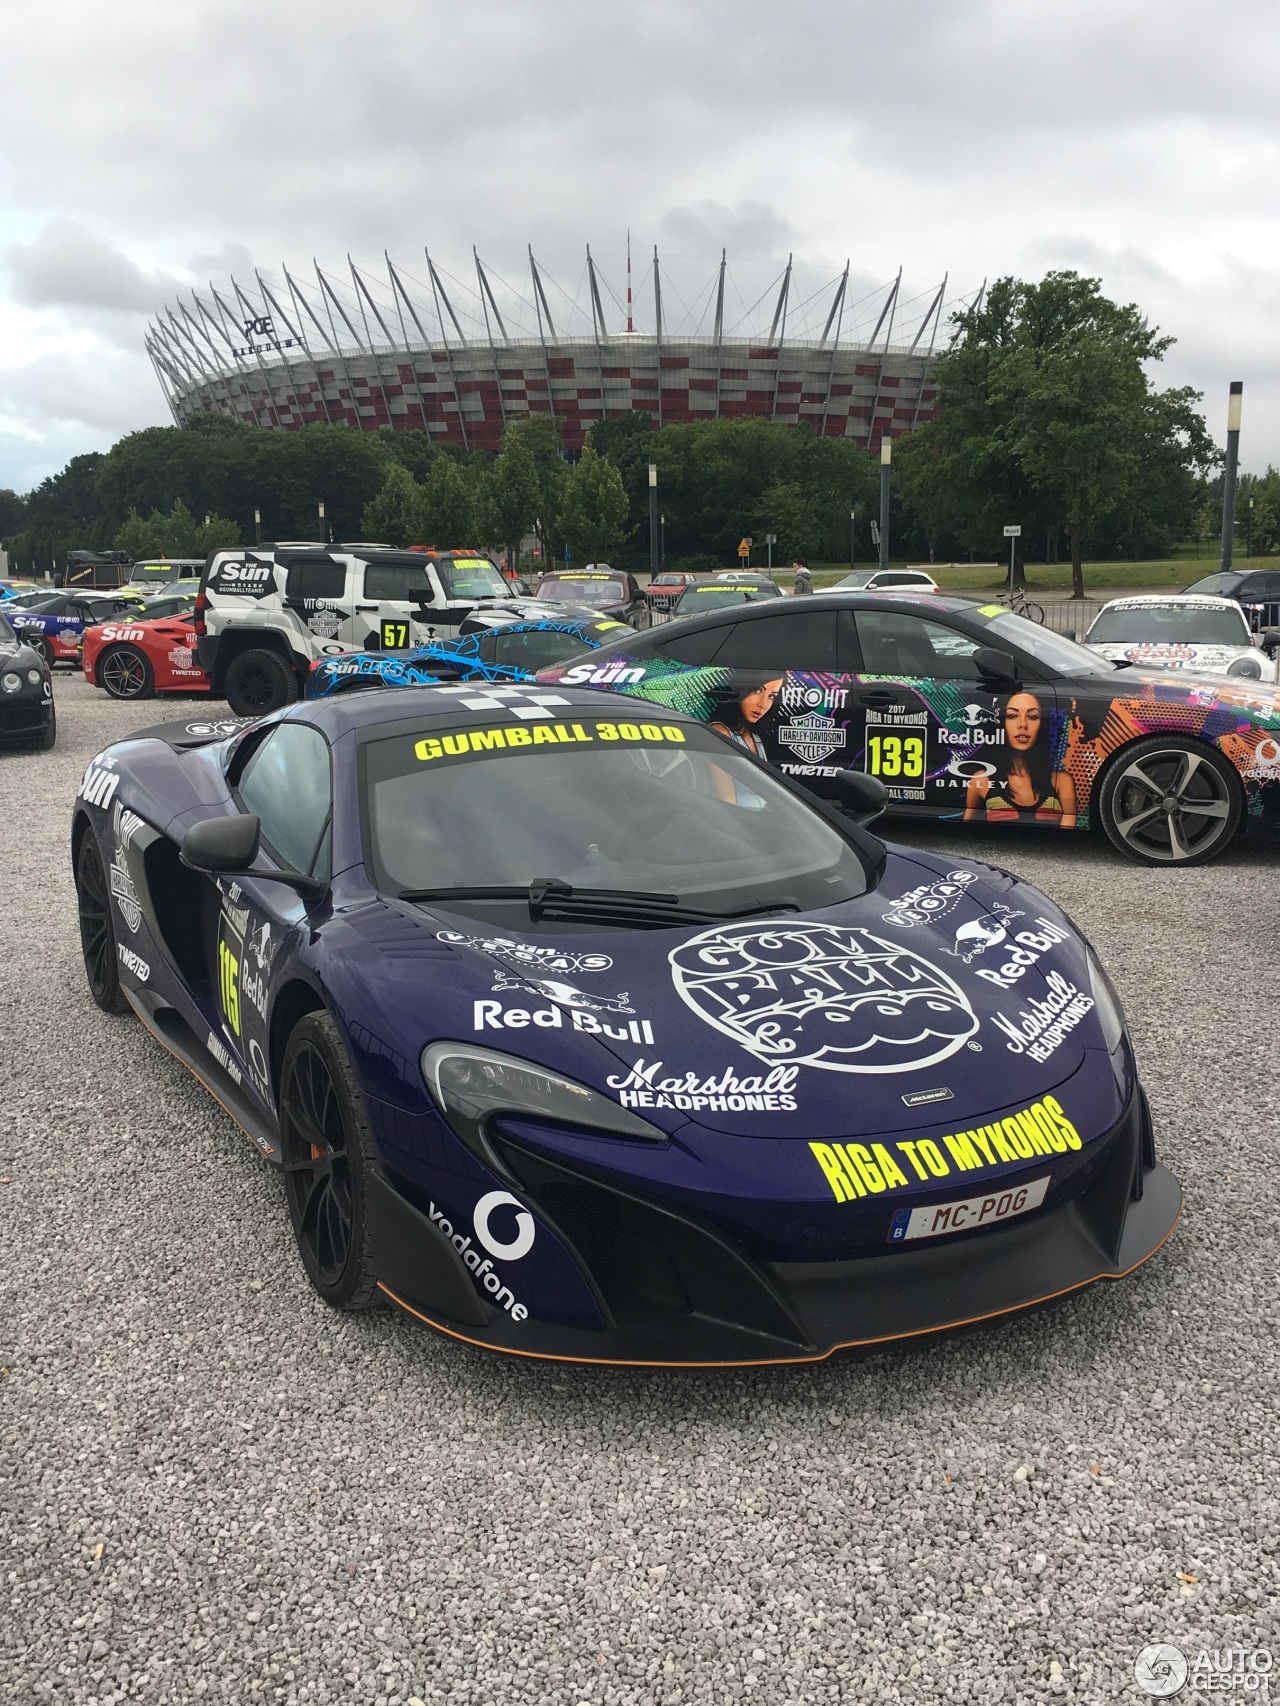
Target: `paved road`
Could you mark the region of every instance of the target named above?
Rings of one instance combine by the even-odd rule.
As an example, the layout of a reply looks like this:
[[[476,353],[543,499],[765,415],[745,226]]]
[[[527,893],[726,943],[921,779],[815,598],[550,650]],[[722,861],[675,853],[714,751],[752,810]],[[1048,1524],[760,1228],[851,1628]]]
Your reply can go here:
[[[76,1702],[536,1703],[1134,1700],[1133,1657],[1155,1639],[1214,1649],[1279,1644],[1275,1406],[1280,1346],[1275,1254],[1280,1208],[1276,1137],[1277,847],[1249,847],[1209,870],[1151,874],[1080,837],[921,835],[932,848],[987,853],[1031,876],[1075,914],[1125,996],[1165,1158],[1184,1181],[1188,1213],[1169,1247],[1134,1280],[933,1349],[805,1370],[673,1376],[513,1364],[441,1340],[391,1310],[351,1319],[331,1314],[309,1291],[293,1253],[278,1184],[214,1104],[131,1020],[100,1015],[83,988],[66,850],[68,810],[86,759],[110,735],[193,706],[116,706],[59,675],[60,744],[51,755],[0,756],[0,1077],[0,1532],[0,1701]]]

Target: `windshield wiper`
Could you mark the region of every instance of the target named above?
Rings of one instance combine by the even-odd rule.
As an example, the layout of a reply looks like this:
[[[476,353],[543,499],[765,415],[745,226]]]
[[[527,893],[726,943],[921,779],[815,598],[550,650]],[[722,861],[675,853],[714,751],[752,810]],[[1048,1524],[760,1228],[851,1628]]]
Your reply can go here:
[[[452,886],[401,891],[396,898],[410,903],[486,899],[525,899],[532,920],[579,919],[608,923],[668,926],[673,924],[718,922],[781,911],[800,911],[800,902],[791,896],[772,897],[743,908],[722,912],[686,907],[675,894],[617,889],[577,888],[557,878],[539,878],[527,885]]]

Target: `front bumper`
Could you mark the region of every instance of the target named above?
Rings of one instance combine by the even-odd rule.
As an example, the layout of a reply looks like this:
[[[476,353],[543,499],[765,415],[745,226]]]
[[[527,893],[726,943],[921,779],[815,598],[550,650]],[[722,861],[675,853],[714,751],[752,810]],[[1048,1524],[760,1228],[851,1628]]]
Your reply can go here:
[[[48,729],[54,716],[53,701],[42,696],[38,690],[24,691],[12,695],[0,694],[0,741],[13,740],[25,740],[44,734]]]
[[[599,1332],[540,1320],[532,1299],[530,1319],[519,1322],[483,1301],[451,1246],[420,1212],[385,1180],[377,1180],[371,1204],[371,1237],[382,1290],[395,1302],[443,1333],[492,1350],[558,1360],[653,1366],[731,1366],[820,1361],[834,1354],[935,1337],[1052,1301],[1102,1279],[1122,1279],[1159,1250],[1181,1216],[1181,1186],[1155,1159],[1149,1112],[1140,1090],[1123,1120],[1098,1146],[1104,1157],[1091,1185],[1067,1202],[989,1230],[843,1262],[755,1262],[718,1230],[666,1207],[600,1184],[508,1143],[501,1146],[514,1183],[575,1254],[595,1291],[606,1324]]]

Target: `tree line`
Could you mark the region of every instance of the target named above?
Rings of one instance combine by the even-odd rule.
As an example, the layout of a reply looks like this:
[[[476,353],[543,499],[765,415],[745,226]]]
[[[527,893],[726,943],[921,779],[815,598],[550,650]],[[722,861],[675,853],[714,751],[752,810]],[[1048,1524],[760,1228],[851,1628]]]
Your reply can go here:
[[[0,490],[0,537],[17,565],[42,570],[73,549],[115,546],[139,555],[199,555],[216,545],[291,538],[498,546],[511,555],[533,533],[544,562],[565,557],[638,568],[648,564],[649,464],[657,464],[664,561],[670,568],[711,568],[735,562],[739,538],[752,536],[758,564],[766,534],[775,535],[774,561],[869,559],[880,469],[859,444],[751,417],[655,426],[647,413],[635,412],[597,422],[576,462],[563,455],[558,422],[545,414],[512,420],[497,456],[434,443],[426,434],[315,425],[288,434],[211,416],[128,434],[104,454],[80,455],[26,496]],[[1191,389],[1156,390],[1147,371],[1170,346],[1134,306],[1110,302],[1095,279],[1053,272],[1036,284],[1004,278],[953,320],[951,344],[937,362],[937,416],[893,445],[892,549],[919,561],[999,558],[1005,524],[1018,522],[1027,554],[1071,558],[1078,585],[1083,555],[1144,557],[1166,554],[1175,541],[1198,537],[1215,503],[1215,452]],[[1269,472],[1254,494],[1255,550],[1280,546],[1280,477]]]

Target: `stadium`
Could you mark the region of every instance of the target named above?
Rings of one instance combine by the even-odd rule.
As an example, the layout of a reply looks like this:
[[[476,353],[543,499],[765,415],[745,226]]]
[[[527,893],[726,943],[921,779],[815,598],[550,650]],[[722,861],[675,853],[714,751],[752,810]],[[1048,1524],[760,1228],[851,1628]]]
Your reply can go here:
[[[915,298],[904,297],[901,276],[853,301],[849,270],[804,292],[791,260],[748,305],[723,254],[691,310],[663,272],[656,247],[634,293],[629,247],[624,300],[607,282],[588,249],[575,295],[564,291],[528,252],[527,278],[512,286],[473,252],[465,281],[424,251],[425,279],[384,258],[385,274],[348,264],[343,279],[313,263],[314,282],[287,270],[198,292],[167,307],[147,329],[146,346],[176,423],[209,413],[280,431],[327,423],[365,430],[418,430],[465,450],[497,450],[507,419],[542,412],[561,420],[565,450],[573,455],[596,420],[640,409],[659,425],[755,415],[877,449],[883,437],[906,433],[932,415],[934,355],[944,317],[947,281]]]

